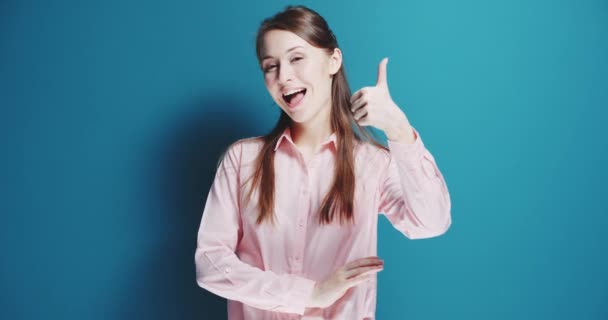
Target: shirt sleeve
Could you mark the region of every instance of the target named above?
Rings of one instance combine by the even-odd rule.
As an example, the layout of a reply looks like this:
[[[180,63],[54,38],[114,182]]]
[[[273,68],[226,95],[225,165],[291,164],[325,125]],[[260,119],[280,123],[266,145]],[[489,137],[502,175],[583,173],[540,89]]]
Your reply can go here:
[[[451,224],[451,201],[446,183],[432,155],[426,148],[417,130],[412,127],[416,138],[414,144],[402,143],[388,140],[389,154],[389,163],[380,182],[380,199],[379,212],[387,217],[394,227],[410,239],[420,239],[438,236],[446,232]]]
[[[304,315],[305,305],[313,290],[316,281],[294,275],[288,274],[278,274],[269,270],[262,270],[247,263],[242,262],[235,253],[236,246],[242,235],[242,226],[239,209],[239,165],[242,148],[237,142],[229,148],[220,163],[206,201],[197,237],[197,246],[195,254],[196,280],[199,286],[215,294],[230,300],[235,300],[260,309]]]

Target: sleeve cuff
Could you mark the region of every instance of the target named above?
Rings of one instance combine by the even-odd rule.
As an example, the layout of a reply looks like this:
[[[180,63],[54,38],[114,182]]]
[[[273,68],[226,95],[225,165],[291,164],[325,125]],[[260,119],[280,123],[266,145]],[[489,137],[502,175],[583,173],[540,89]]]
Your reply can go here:
[[[316,282],[312,280],[301,277],[294,277],[294,286],[291,292],[286,298],[286,304],[293,307],[293,312],[300,315],[304,314],[306,308],[306,304],[311,296]]]
[[[414,142],[412,144],[387,140],[388,146],[392,156],[396,158],[398,161],[405,162],[415,162],[419,161],[422,156],[424,152],[424,144],[422,140],[418,131],[412,126],[412,130],[413,130],[416,137]]]

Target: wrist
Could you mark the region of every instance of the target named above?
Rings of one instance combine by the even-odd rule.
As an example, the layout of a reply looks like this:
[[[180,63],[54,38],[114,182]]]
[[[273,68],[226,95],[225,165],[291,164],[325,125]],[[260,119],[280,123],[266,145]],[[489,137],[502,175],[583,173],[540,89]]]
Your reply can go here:
[[[318,282],[315,282],[312,290],[310,296],[309,296],[305,305],[306,308],[313,308],[315,307],[314,304],[315,297],[317,296],[318,286]]]
[[[409,123],[397,125],[389,131],[385,132],[388,140],[401,143],[407,143],[411,144],[415,142],[416,138],[415,132]]]
[[[409,122],[407,118],[403,112],[399,107],[395,105],[392,112],[390,118],[389,116],[390,121],[388,124],[388,130],[386,130],[387,135],[394,136],[403,135],[404,132],[406,132],[405,128],[409,127]]]

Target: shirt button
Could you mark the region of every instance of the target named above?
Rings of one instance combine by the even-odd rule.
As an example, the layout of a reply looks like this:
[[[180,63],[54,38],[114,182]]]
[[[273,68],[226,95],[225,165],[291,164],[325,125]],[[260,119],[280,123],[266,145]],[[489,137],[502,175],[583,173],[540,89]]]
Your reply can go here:
[[[227,275],[228,272],[229,274],[231,270],[230,267],[226,267],[224,271]]]

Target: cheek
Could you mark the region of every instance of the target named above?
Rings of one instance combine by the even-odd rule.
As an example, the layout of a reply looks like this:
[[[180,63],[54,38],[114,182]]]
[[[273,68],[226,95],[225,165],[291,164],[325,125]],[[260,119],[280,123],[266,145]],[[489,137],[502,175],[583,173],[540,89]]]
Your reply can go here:
[[[321,84],[325,77],[323,76],[326,74],[324,69],[320,66],[318,64],[314,65],[313,65],[302,68],[302,76],[310,82],[312,82],[312,84],[317,85]]]
[[[264,75],[264,81],[267,87],[271,87],[274,82],[272,75],[269,73]]]
[[[275,88],[276,84],[276,82],[273,78],[269,76],[265,76],[264,81],[265,85],[268,90],[268,91],[272,93]]]
[[[313,65],[308,64],[306,65],[302,65],[302,66],[299,70],[299,75],[303,78],[309,81],[316,81],[319,77],[319,71],[317,67]]]

